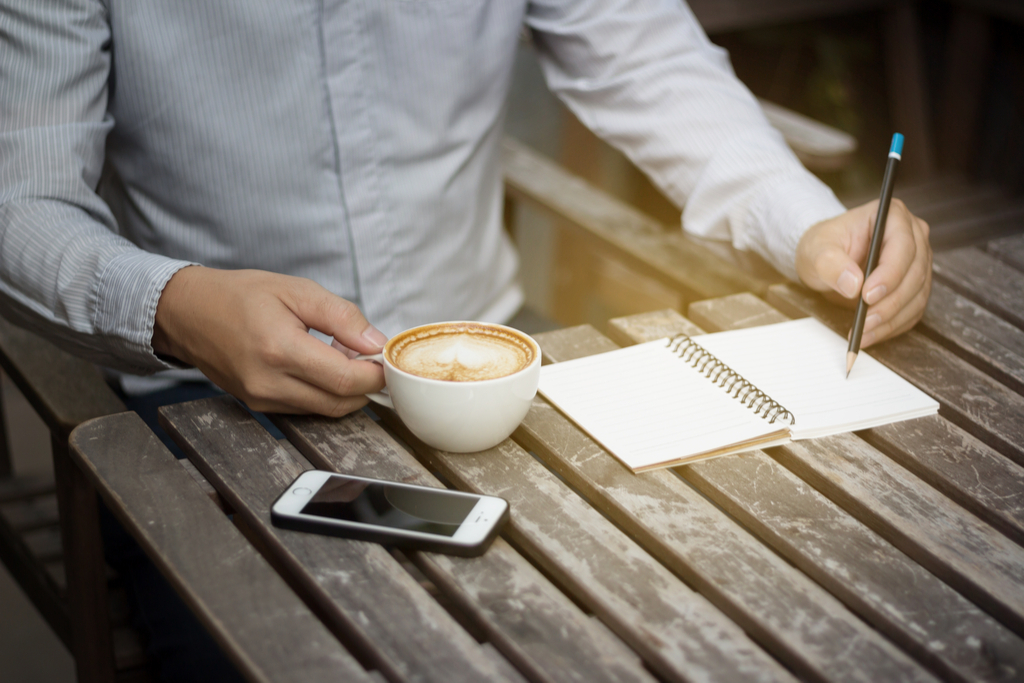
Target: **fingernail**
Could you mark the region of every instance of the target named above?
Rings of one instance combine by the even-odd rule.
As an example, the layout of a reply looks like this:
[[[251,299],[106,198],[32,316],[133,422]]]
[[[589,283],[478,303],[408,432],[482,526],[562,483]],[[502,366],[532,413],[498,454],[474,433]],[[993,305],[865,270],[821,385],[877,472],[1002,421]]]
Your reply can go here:
[[[369,326],[364,332],[362,336],[365,339],[378,347],[383,347],[387,341],[387,337],[373,326]]]
[[[343,353],[347,358],[352,359],[359,355],[358,351],[356,351],[345,346],[336,340],[333,340],[331,346],[337,350]]]
[[[865,319],[864,330],[865,333],[870,330],[871,330],[879,324],[881,320],[880,316],[876,314],[872,314]]]
[[[865,302],[870,305],[875,303],[879,300],[884,297],[887,292],[887,287],[884,285],[879,285],[873,289],[864,296]]]
[[[837,282],[837,286],[841,294],[848,298],[854,298],[858,293],[858,279],[856,275],[849,270],[844,270],[839,277]]]

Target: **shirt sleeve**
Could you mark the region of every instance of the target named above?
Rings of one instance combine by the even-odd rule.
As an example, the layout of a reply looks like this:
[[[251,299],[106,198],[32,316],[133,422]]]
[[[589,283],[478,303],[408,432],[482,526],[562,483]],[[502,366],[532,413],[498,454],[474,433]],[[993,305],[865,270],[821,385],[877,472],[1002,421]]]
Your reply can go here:
[[[534,38],[548,85],[587,127],[620,149],[683,210],[682,221],[686,231],[706,237],[730,239],[736,247],[756,251],[790,279],[796,279],[795,254],[800,237],[811,225],[846,211],[831,190],[803,167],[776,130],[770,126],[755,98],[734,75],[726,52],[711,43],[683,0],[538,0],[531,3],[526,20]]]
[[[155,357],[151,342],[156,306],[163,288],[175,271],[190,264],[146,253],[119,235],[113,215],[95,191],[103,169],[105,139],[114,122],[106,110],[111,66],[110,33],[103,4],[93,0],[75,0],[59,3],[19,0],[8,2],[0,13],[0,155],[0,314],[91,361],[129,372],[144,374],[172,366]]]

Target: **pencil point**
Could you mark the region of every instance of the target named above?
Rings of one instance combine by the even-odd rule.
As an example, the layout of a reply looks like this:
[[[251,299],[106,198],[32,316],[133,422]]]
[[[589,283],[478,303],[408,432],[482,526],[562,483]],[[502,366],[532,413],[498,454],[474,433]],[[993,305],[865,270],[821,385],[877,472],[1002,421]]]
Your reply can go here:
[[[847,357],[847,378],[848,378],[852,369],[854,363],[857,357],[857,353],[853,352],[848,352]]]

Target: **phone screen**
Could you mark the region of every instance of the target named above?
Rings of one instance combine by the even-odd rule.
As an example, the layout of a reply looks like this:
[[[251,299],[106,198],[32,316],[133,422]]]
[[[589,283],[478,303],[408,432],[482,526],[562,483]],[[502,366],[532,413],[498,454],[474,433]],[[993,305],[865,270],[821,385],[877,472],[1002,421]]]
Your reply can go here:
[[[301,514],[452,537],[479,500],[474,496],[455,495],[444,489],[430,490],[416,489],[382,483],[331,476],[302,509]]]

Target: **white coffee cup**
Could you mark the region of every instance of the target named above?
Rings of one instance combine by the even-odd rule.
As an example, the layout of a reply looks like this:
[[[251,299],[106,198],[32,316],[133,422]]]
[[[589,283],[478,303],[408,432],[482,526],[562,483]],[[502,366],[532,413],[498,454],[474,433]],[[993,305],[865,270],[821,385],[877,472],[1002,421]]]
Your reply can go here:
[[[394,410],[412,433],[426,444],[445,451],[460,453],[482,451],[497,445],[509,436],[525,417],[537,392],[541,363],[541,352],[538,344],[529,335],[503,325],[463,321],[454,321],[419,326],[398,334],[389,340],[380,354],[356,357],[380,363],[384,368],[386,392],[367,394],[369,399]],[[482,379],[437,379],[400,368],[395,362],[418,354],[410,354],[410,349],[428,343],[442,344],[443,334],[453,338],[453,346],[438,349],[437,353],[445,362],[438,361],[439,367],[451,367],[456,375],[468,372],[469,376],[488,376],[488,367],[476,372],[474,363],[488,356],[487,344],[505,342],[522,354],[519,367],[506,375]],[[430,363],[430,351],[420,350],[418,362]],[[497,371],[510,369],[511,355]],[[431,374],[433,370],[416,367],[418,371]]]

